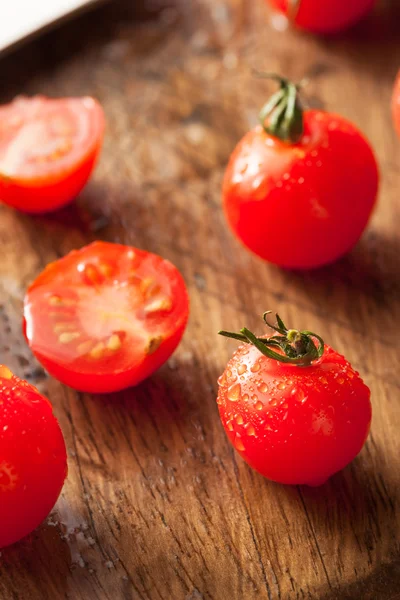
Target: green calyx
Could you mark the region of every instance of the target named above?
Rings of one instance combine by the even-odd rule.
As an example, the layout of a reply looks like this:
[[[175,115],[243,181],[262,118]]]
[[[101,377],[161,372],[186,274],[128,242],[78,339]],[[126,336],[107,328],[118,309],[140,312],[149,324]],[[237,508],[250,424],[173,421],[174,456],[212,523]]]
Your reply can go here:
[[[261,74],[259,76],[277,81],[280,85],[280,89],[276,92],[264,106],[261,111],[259,117],[260,122],[266,132],[271,135],[285,142],[295,143],[299,141],[304,132],[303,110],[299,98],[299,86],[286,79],[273,74]]]
[[[239,333],[223,331],[218,331],[219,335],[254,345],[263,355],[283,363],[291,364],[303,367],[310,366],[313,361],[321,357],[324,352],[324,342],[320,336],[312,332],[305,330],[301,331],[287,328],[277,313],[276,316],[276,325],[272,325],[268,322],[267,318],[271,311],[268,311],[263,314],[263,319],[266,325],[277,333],[269,338],[257,337],[250,331],[246,328],[241,329]]]

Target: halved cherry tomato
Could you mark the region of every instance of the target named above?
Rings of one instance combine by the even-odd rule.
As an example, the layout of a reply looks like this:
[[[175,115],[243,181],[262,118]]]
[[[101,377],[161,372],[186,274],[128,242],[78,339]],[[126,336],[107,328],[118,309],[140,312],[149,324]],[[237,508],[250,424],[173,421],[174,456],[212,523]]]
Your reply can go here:
[[[278,317],[274,336],[258,338],[244,327],[239,334],[219,333],[244,342],[234,353],[219,380],[218,406],[222,423],[232,444],[248,464],[269,479],[286,484],[320,485],[353,460],[363,447],[369,432],[372,414],[369,389],[346,359],[322,341],[320,337],[309,331],[288,330]]]
[[[395,82],[392,99],[392,112],[394,125],[397,132],[400,137],[400,70]]]
[[[11,103],[0,107],[0,200],[22,211],[30,213],[41,213],[55,210],[72,201],[85,185],[93,169],[102,143],[104,128],[104,116],[102,108],[97,101],[90,97],[76,98],[50,99],[42,96],[29,97],[18,97]]]
[[[119,390],[136,384],[147,377],[162,365],[174,351],[182,336],[187,322],[189,306],[185,283],[175,266],[158,256],[132,247],[98,241],[48,265],[28,289],[25,299],[24,328],[28,343],[36,357],[51,374],[65,384],[82,391],[103,393]]]
[[[13,544],[34,530],[46,517],[53,507],[60,493],[67,474],[67,464],[66,449],[62,433],[52,410],[50,402],[37,391],[33,386],[13,375],[7,367],[0,365],[0,547]]]
[[[270,4],[283,13],[297,26],[309,31],[322,34],[327,33],[335,33],[348,28],[356,23],[371,10],[376,3],[376,0],[268,0]]]
[[[359,239],[367,225],[376,201],[379,177],[377,164],[371,146],[354,125],[339,115],[319,110],[302,110],[298,97],[298,87],[286,80],[280,78],[281,88],[265,106],[260,116],[261,124],[246,134],[233,152],[225,174],[223,189],[223,201],[226,217],[233,231],[246,246],[261,258],[286,268],[314,268],[333,262],[352,248]]]

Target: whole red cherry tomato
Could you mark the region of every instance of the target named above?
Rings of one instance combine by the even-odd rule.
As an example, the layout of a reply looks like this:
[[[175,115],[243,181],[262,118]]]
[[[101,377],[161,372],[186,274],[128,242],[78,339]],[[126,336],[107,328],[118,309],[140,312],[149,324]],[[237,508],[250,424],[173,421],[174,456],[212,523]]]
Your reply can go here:
[[[22,211],[30,213],[42,213],[57,209],[73,200],[86,183],[93,169],[102,143],[104,127],[104,117],[102,109],[98,102],[89,97],[77,98],[50,99],[42,96],[36,96],[31,98],[19,97],[9,104],[0,107],[0,200]]]
[[[350,250],[359,239],[367,224],[376,201],[379,177],[377,164],[371,147],[355,126],[338,115],[319,110],[303,111],[299,102],[297,86],[281,78],[280,89],[265,106],[260,116],[262,124],[245,135],[232,154],[225,175],[223,186],[223,204],[228,223],[245,246],[264,259],[286,268],[313,268],[332,262]]]
[[[28,343],[36,357],[51,374],[62,382],[78,390],[99,393],[116,391],[137,384],[155,371],[168,359],[180,341],[187,323],[189,306],[185,284],[178,270],[168,261],[154,254],[123,245],[98,241],[70,254],[46,267],[29,288],[25,297],[24,328]]]
[[[313,32],[321,34],[327,34],[335,33],[348,28],[356,23],[369,12],[370,12],[376,3],[376,0],[268,0],[272,6],[287,16],[290,21],[300,28]]]
[[[330,476],[343,468],[354,459],[364,445],[370,428],[371,416],[370,391],[346,359],[324,343],[320,337],[309,331],[288,330],[277,314],[277,326],[272,326],[277,334],[268,338],[258,338],[244,327],[238,335],[220,331],[221,334],[244,342],[233,355],[219,381],[218,405],[222,423],[231,442],[247,463],[267,478],[285,484],[299,484],[318,485],[324,483]]]
[[[395,129],[400,137],[400,71],[395,82],[392,99],[392,112]]]
[[[65,444],[58,422],[53,414],[50,402],[37,391],[33,386],[13,375],[7,367],[0,365],[0,547],[13,544],[34,530],[46,517],[53,507],[60,493],[67,474],[67,461]]]

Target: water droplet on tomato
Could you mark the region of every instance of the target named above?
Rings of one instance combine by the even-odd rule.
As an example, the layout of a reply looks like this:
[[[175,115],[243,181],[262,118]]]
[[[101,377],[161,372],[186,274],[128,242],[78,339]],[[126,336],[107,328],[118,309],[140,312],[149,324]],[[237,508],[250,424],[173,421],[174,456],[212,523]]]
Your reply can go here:
[[[268,392],[268,385],[264,382],[262,382],[259,386],[258,388],[261,393],[265,393]]]
[[[218,379],[218,383],[220,386],[224,386],[226,383],[226,375],[224,372]]]
[[[226,423],[227,428],[229,431],[233,431],[233,427],[232,420],[228,420]]]
[[[236,450],[243,451],[245,450],[245,447],[241,438],[240,434],[236,434],[235,443]]]
[[[248,402],[249,398],[249,395],[247,394],[243,394],[242,399],[243,402]]]
[[[227,392],[227,397],[230,401],[235,402],[239,400],[240,399],[241,391],[241,387],[239,383],[236,383],[229,388]]]
[[[254,363],[250,369],[253,373],[255,373],[259,371],[260,369],[260,364],[258,361]]]
[[[239,365],[237,369],[238,374],[241,375],[247,371],[247,365],[243,363]]]
[[[254,426],[251,424],[249,423],[245,425],[245,429],[248,436],[255,436],[256,434]]]
[[[258,400],[255,405],[256,410],[260,411],[263,410],[264,406],[262,402]]]
[[[337,380],[337,382],[341,385],[343,384],[345,380],[341,377],[340,376]]]
[[[277,388],[280,390],[285,390],[286,388],[286,384],[282,382],[280,382],[279,384],[278,382]]]
[[[237,415],[235,420],[238,425],[242,425],[244,421],[242,415]]]

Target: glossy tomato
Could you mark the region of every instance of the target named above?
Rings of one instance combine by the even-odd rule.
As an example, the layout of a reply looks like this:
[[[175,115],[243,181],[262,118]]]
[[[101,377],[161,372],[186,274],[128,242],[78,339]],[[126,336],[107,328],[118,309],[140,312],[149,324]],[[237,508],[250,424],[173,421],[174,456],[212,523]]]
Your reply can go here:
[[[295,25],[303,29],[320,34],[330,33],[335,33],[348,28],[356,23],[369,12],[370,12],[376,3],[376,0],[268,0],[271,5],[279,11],[286,15]]]
[[[359,239],[367,224],[376,201],[378,186],[378,167],[370,145],[356,127],[341,116],[318,110],[302,111],[300,105],[294,110],[293,97],[297,95],[297,87],[282,79],[281,88],[260,116],[263,123],[245,135],[233,152],[225,174],[223,186],[223,205],[228,222],[236,235],[249,249],[264,259],[286,268],[313,268],[332,262],[351,249]]]
[[[247,463],[267,478],[285,484],[299,484],[318,485],[324,483],[331,475],[345,467],[360,451],[368,435],[371,419],[370,391],[358,374],[344,357],[315,337],[314,333],[289,330],[280,321],[276,330],[279,335],[268,338],[257,338],[245,328],[238,334],[220,333],[246,342],[237,349],[219,380],[218,405],[222,423],[231,442]]]
[[[50,402],[37,391],[33,386],[13,375],[8,368],[0,365],[0,505],[1,509],[0,528],[0,547],[10,545],[33,531],[46,517],[53,507],[59,495],[67,473],[66,447],[59,425],[53,414]]]
[[[395,84],[393,92],[392,101],[392,112],[395,129],[400,137],[400,73],[399,71]]]
[[[156,255],[130,247],[106,242],[95,242],[47,266],[29,288],[25,297],[24,328],[28,343],[36,357],[51,374],[65,384],[82,391],[102,393],[116,391],[136,384],[150,375],[164,363],[176,348],[183,334],[188,318],[188,296],[184,282],[178,270],[169,262]]]
[[[51,99],[42,96],[31,97],[17,97],[12,103],[0,107],[0,200],[20,210],[30,213],[41,213],[57,209],[73,200],[86,183],[92,171],[101,147],[104,129],[104,117],[102,109],[98,102],[91,97],[75,98]]]

